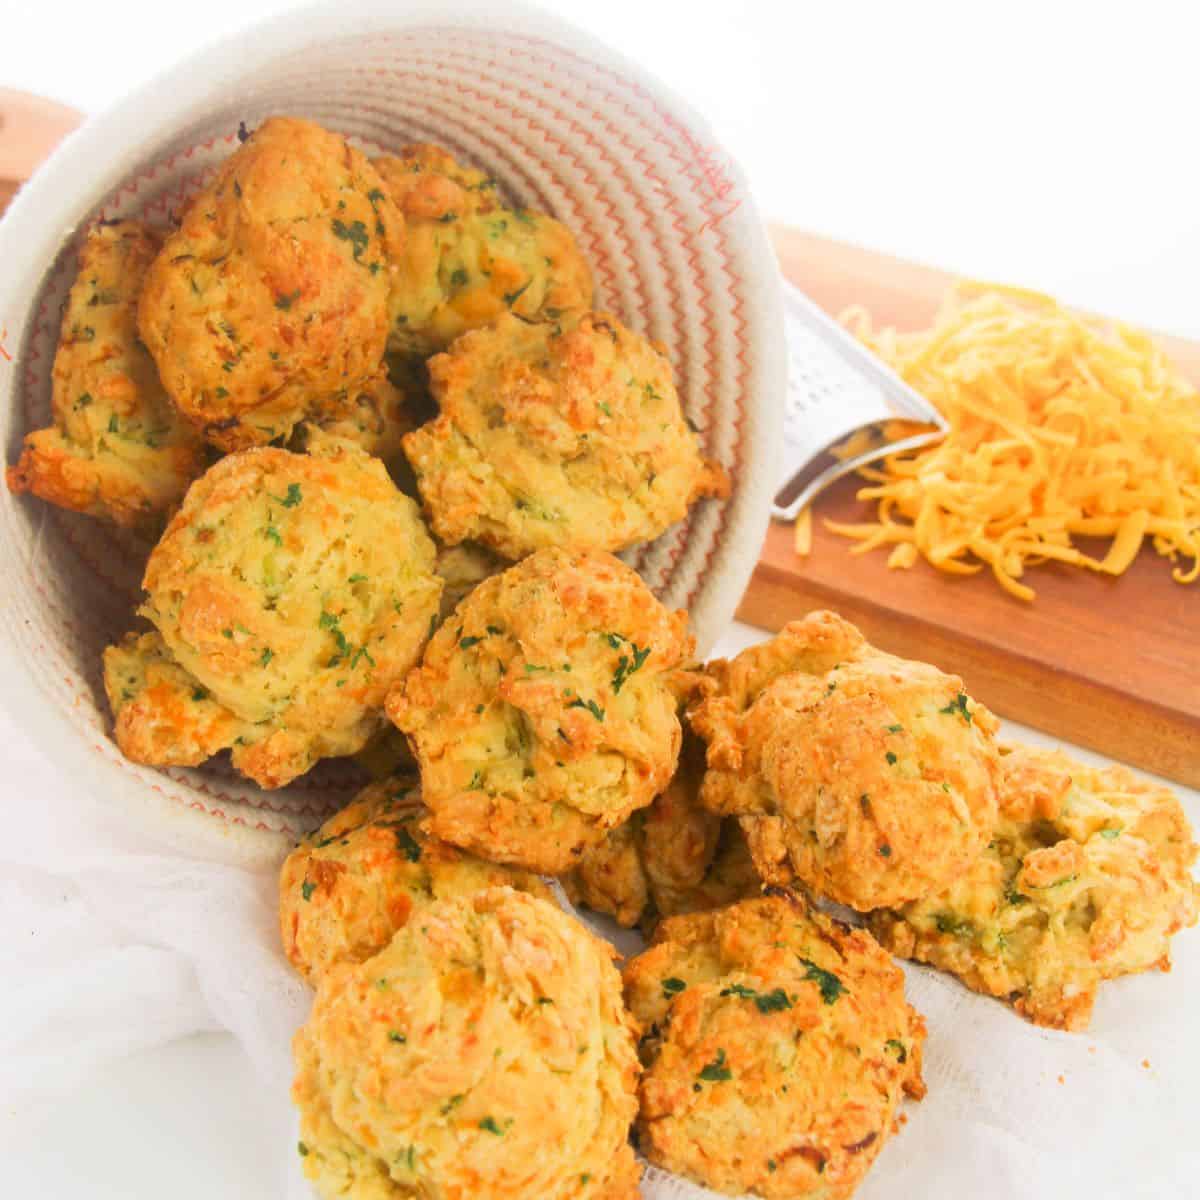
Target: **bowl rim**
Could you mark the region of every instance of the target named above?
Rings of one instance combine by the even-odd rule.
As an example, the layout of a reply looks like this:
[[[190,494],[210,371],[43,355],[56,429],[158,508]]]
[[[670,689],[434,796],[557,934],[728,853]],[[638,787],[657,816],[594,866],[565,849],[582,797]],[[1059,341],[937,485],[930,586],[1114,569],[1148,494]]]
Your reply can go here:
[[[715,136],[708,121],[648,71],[586,31],[521,0],[320,0],[248,25],[183,57],[71,132],[17,194],[0,223],[0,319],[15,346],[21,347],[34,318],[34,302],[49,268],[83,221],[192,115],[218,103],[260,67],[326,42],[396,33],[426,25],[529,35],[615,72],[648,93],[661,111],[702,144],[720,151],[722,166],[743,202],[726,223],[727,234],[756,283],[746,307],[748,323],[757,330],[760,386],[750,397],[755,418],[746,432],[746,459],[760,476],[729,519],[722,536],[721,583],[711,604],[727,626],[754,569],[767,526],[781,438],[786,372],[782,288],[776,259],[742,168]],[[60,768],[65,785],[73,784],[152,836],[191,855],[256,867],[277,862],[291,845],[286,833],[249,827],[190,808],[139,781],[114,789],[110,775],[96,776],[94,755],[29,661],[14,651],[7,628],[0,643],[0,660],[17,669],[5,671],[0,703],[32,744]],[[14,402],[20,359],[0,374],[0,402]],[[6,505],[19,502],[2,488]]]

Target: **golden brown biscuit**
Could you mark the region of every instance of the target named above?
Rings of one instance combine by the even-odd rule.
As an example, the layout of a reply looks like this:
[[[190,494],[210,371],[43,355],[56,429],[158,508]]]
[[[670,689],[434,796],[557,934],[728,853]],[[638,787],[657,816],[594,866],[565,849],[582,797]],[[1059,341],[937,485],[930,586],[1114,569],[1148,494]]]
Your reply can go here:
[[[934,893],[967,868],[990,838],[996,814],[996,718],[964,693],[962,680],[930,666],[882,653],[868,644],[856,628],[830,612],[817,612],[787,625],[776,637],[726,661],[709,663],[706,698],[691,711],[691,725],[709,744],[701,802],[716,813],[740,816],[759,873],[768,883],[787,884],[796,878],[818,893],[862,911],[899,904]]]
[[[680,667],[693,650],[685,613],[665,610],[635,573],[608,554],[548,550],[532,556],[477,586],[431,639],[420,667],[388,697],[388,715],[409,737],[418,758],[431,833],[488,858],[552,874],[568,871],[586,849],[664,789],[674,770],[679,750],[678,694],[688,682]]]
[[[684,516],[696,498],[728,495],[729,481],[720,466],[701,457],[697,436],[686,426],[666,355],[608,315],[591,314],[554,324],[531,324],[509,314],[464,336],[428,364],[431,387],[441,415],[404,439],[404,449],[417,475],[421,495],[438,538],[449,545],[473,538],[513,560],[546,546],[614,550],[655,537]]]
[[[362,961],[384,949],[397,930],[435,901],[469,896],[494,886],[507,886],[552,900],[550,889],[535,875],[480,860],[426,834],[420,826],[424,811],[415,777],[397,776],[368,785],[348,805],[307,838],[285,860],[278,883],[281,939],[288,960],[312,983],[337,963]]]
[[[459,335],[510,311],[527,320],[554,320],[566,312],[590,308],[592,297],[591,273],[570,231],[551,217],[530,210],[502,208],[493,181],[480,171],[460,165],[440,147],[419,143],[402,149],[398,156],[375,159],[374,164],[407,222],[407,241],[399,263],[391,300],[392,348],[423,358],[445,348]]]
[[[420,424],[420,415],[416,407],[387,373],[382,372],[348,397],[340,394],[324,403],[319,413],[297,426],[293,447],[303,449],[310,429],[315,428],[326,434],[355,442],[368,452],[390,464],[402,455],[402,438]]]
[[[1198,854],[1187,819],[1174,793],[1119,766],[1091,768],[1057,751],[1012,746],[1002,756],[998,826],[989,845],[972,866],[945,891],[894,911],[872,913],[871,926],[889,950],[954,973],[974,990],[1006,999],[1018,1012],[1037,1024],[1069,1030],[1086,1029],[1100,981],[1170,964],[1170,936],[1197,921],[1200,892],[1189,871]]]
[[[158,631],[143,634],[131,633],[103,652],[104,685],[115,722],[115,738],[125,756],[134,761],[162,765],[195,766],[236,743],[237,739],[253,735],[253,727],[214,699],[211,693],[174,661]]]
[[[384,695],[416,662],[436,614],[441,585],[433,571],[434,549],[412,501],[398,493],[381,464],[349,442],[324,437],[307,456],[271,448],[240,452],[220,461],[195,483],[149,559],[143,584],[148,595],[140,611],[157,627],[170,656],[195,684],[247,726],[234,741],[232,765],[265,788],[283,786],[323,757],[354,753],[382,726]],[[135,715],[118,712],[117,736],[124,754],[139,761],[157,761],[152,752],[162,741],[139,727],[163,722],[154,691],[145,690]]]
[[[462,600],[484,580],[506,569],[511,564],[484,547],[469,542],[450,547],[439,546],[436,566],[437,572],[444,582],[442,598],[441,615],[443,620],[450,615]]]
[[[721,821],[715,853],[702,879],[694,886],[676,887],[660,885],[654,889],[654,910],[651,916],[661,918],[707,911],[760,895],[763,887],[739,822],[732,817]]]
[[[219,448],[230,451],[287,438],[298,421],[343,407],[378,380],[386,342],[392,266],[403,246],[403,220],[370,162],[339,136],[307,121],[277,117],[266,121],[220,169],[214,181],[188,204],[179,230],[169,238],[147,274],[139,310],[139,328],[167,389],[182,412]]]
[[[715,858],[723,821],[699,805],[698,794],[703,773],[703,745],[685,733],[678,769],[669,786],[646,808],[634,813],[626,823],[609,833],[603,842],[583,854],[578,866],[561,880],[571,901],[611,915],[626,928],[640,923],[652,928],[659,915],[713,906],[741,897],[732,895],[706,906],[704,895],[723,896],[724,887],[703,887]],[[720,876],[730,877],[731,862],[721,863]],[[752,869],[754,891],[758,880]]]
[[[399,1200],[403,1197],[566,1200],[637,1200],[639,1172],[626,1138],[636,1110],[637,1061],[634,1029],[623,1004],[610,948],[549,902],[508,888],[494,888],[470,898],[435,901],[397,933],[385,950],[360,965],[336,967],[321,980],[311,1018],[293,1041],[298,1070],[292,1096],[300,1111],[304,1171],[323,1196]]]
[[[161,235],[136,221],[97,225],[88,234],[79,255],[79,272],[67,298],[52,376],[52,427],[27,434],[19,462],[6,473],[11,492],[29,492],[56,505],[130,526],[153,523],[181,499],[189,483],[204,470],[205,454],[201,440],[175,410],[160,382],[153,361],[137,338],[136,319],[138,299],[146,272],[161,245]]]
[[[722,1192],[784,1198],[803,1196],[842,1200],[853,1193],[894,1128],[902,1092],[917,1098],[924,1094],[920,1065],[925,1031],[923,1020],[904,1000],[903,975],[865,930],[852,930],[820,913],[797,896],[785,893],[748,900],[723,910],[673,918],[660,924],[654,945],[625,968],[626,1000],[643,1030],[638,1146],[650,1161]]]

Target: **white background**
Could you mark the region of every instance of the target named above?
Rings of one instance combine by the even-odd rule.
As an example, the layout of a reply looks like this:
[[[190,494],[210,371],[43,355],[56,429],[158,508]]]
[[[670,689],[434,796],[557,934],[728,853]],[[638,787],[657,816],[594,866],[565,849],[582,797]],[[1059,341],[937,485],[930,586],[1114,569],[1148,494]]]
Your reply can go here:
[[[1196,59],[1198,11],[1192,0],[1124,2],[929,0],[726,0],[555,0],[551,7],[647,66],[707,115],[726,147],[743,163],[767,216],[972,275],[1042,287],[1067,300],[1170,332],[1200,337],[1200,169]],[[274,0],[0,0],[0,84],[41,92],[88,111],[104,106],[200,44],[295,4]]]
[[[1200,337],[1200,160],[1193,3],[884,3],[773,3],[745,0],[723,5],[657,0],[557,0],[553,8],[642,62],[707,115],[725,146],[743,163],[767,217],[973,275],[1042,287],[1071,302],[1183,335]],[[5,1195],[137,1199],[170,1193],[173,1199],[268,1197],[278,1185],[277,1149],[262,1145],[250,1066],[229,1036],[203,1035],[128,1060],[38,1117],[10,1111],[0,1115]],[[86,0],[0,0],[0,86],[25,88],[94,112],[197,46],[290,5],[284,0]]]

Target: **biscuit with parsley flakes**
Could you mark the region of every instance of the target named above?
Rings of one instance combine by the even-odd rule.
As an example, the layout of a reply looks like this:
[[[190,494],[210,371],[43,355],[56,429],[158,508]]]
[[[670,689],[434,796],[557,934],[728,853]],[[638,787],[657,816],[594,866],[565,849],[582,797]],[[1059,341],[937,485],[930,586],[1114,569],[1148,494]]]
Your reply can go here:
[[[378,377],[386,345],[393,264],[404,246],[403,220],[370,162],[338,135],[301,119],[277,117],[267,120],[220,168],[214,180],[189,202],[178,230],[169,237],[147,274],[137,317],[140,333],[176,406],[210,442],[227,452],[288,438],[296,423],[352,401]]]
[[[785,886],[796,879],[819,894],[861,911],[893,906],[936,893],[969,867],[990,839],[996,815],[996,717],[965,693],[962,680],[930,665],[885,654],[869,645],[854,626],[830,612],[814,612],[731,660],[708,663],[703,699],[690,712],[691,725],[707,742],[707,768],[700,799],[711,811],[740,818],[759,874],[766,882]]]
[[[777,1198],[808,1196],[839,1200],[852,1195],[895,1126],[902,1095],[920,1098],[925,1091],[920,1072],[925,1023],[904,999],[904,975],[866,930],[853,930],[814,909],[798,895],[779,891],[720,910],[671,918],[658,926],[652,946],[628,964],[624,973],[627,1002],[642,1031],[640,1051],[644,1069],[635,1142],[650,1162],[721,1192]]]
[[[210,692],[173,660],[159,633],[131,633],[103,652],[103,681],[115,724],[115,739],[128,759],[159,765],[196,766],[235,744],[238,738],[250,734],[252,727],[214,699]]]
[[[1169,970],[1171,935],[1196,923],[1200,893],[1190,871],[1198,853],[1187,818],[1174,793],[1117,765],[1096,769],[1057,751],[1013,746],[1002,755],[998,824],[985,853],[944,891],[894,911],[874,912],[869,923],[884,945],[898,955],[928,963],[956,975],[973,990],[1002,998],[1033,1023],[1068,1030],[1086,1029],[1101,981],[1154,968]]]
[[[285,952],[293,966],[312,983],[337,963],[362,961],[384,949],[395,933],[434,901],[469,896],[493,886],[508,886],[552,900],[548,887],[536,875],[483,861],[427,834],[420,825],[425,812],[415,777],[397,776],[368,785],[348,805],[307,838],[286,858],[279,877],[280,934]]]
[[[758,892],[758,881],[735,820],[722,820],[699,805],[698,794],[703,771],[703,747],[685,732],[679,767],[669,786],[648,806],[610,833],[600,845],[585,852],[578,866],[561,880],[571,901],[610,915],[621,925],[652,927],[660,915],[715,907]],[[748,873],[738,865],[740,845],[742,866],[749,867]]]
[[[638,1065],[634,1027],[624,1006],[611,948],[550,902],[509,888],[493,888],[472,897],[434,901],[398,932],[384,950],[361,964],[337,966],[321,979],[311,1017],[293,1041],[297,1070],[292,1096],[300,1111],[302,1167],[322,1197],[356,1200],[400,1200],[404,1197],[460,1197],[475,1200],[636,1200],[640,1172],[626,1138],[637,1108]]]
[[[205,467],[206,455],[202,440],[175,409],[159,379],[153,360],[137,338],[136,313],[143,280],[162,243],[162,234],[134,220],[97,225],[87,234],[80,252],[78,273],[67,297],[52,375],[52,426],[27,434],[19,461],[6,472],[9,489],[14,493],[29,492],[57,506],[103,518],[125,527],[148,526],[161,521]]]
[[[447,151],[429,144],[415,144],[373,162],[406,222],[407,240],[398,264],[391,300],[391,348],[421,358],[442,350],[461,334],[508,312],[531,321],[555,320],[566,313],[591,307],[593,289],[590,271],[571,232],[553,217],[529,210],[503,208],[494,181],[480,171],[457,163]]]
[[[442,601],[442,617],[448,616],[467,595],[484,580],[506,569],[511,564],[484,547],[471,543],[461,543],[455,546],[439,546],[436,569],[444,582]]]
[[[728,496],[729,482],[721,466],[703,457],[697,436],[685,421],[667,357],[653,344],[605,314],[591,313],[552,324],[530,324],[510,314],[465,335],[428,363],[431,389],[440,409],[438,417],[403,439],[434,531],[447,545],[475,539],[511,560],[548,546],[615,550],[652,539],[685,516],[691,503],[704,496]]]
[[[402,464],[402,438],[420,424],[420,411],[385,370],[351,394],[333,397],[321,405],[320,411],[298,426],[291,448],[304,448],[311,428],[352,441],[390,466],[398,461]]]
[[[606,553],[542,551],[478,585],[430,639],[420,667],[387,697],[389,717],[408,735],[418,760],[431,833],[486,857],[554,875],[571,869],[585,850],[663,791],[674,773],[681,740],[678,706],[693,677],[684,668],[694,648],[684,611],[667,611],[632,570]]]
[[[441,584],[433,569],[435,550],[413,502],[399,493],[382,464],[350,442],[323,437],[304,456],[272,447],[246,451],[223,458],[195,483],[149,559],[143,583],[147,595],[140,611],[156,628],[171,659],[209,700],[231,712],[243,725],[232,745],[233,767],[266,788],[280,787],[309,769],[319,758],[356,753],[384,723],[384,697],[417,660],[437,613]],[[160,761],[141,725],[161,721],[154,692],[146,690],[136,722],[119,711],[116,732],[122,751],[138,762]]]

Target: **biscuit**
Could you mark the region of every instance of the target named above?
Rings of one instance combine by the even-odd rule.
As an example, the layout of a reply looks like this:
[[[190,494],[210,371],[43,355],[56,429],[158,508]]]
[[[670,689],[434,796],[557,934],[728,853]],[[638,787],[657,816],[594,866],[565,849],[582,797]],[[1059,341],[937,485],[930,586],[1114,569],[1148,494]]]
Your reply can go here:
[[[305,456],[274,448],[245,451],[222,459],[195,483],[149,559],[143,582],[147,597],[139,612],[154,624],[170,657],[203,693],[246,725],[233,744],[232,765],[265,788],[283,786],[322,757],[353,754],[383,725],[383,698],[417,660],[436,615],[441,585],[433,570],[434,549],[412,501],[398,493],[381,463],[349,442],[324,437]],[[119,713],[116,731],[122,751],[137,761],[155,762],[147,753],[157,742],[135,726],[160,720],[154,693],[146,690],[136,718]]]
[[[703,496],[728,496],[729,482],[721,466],[702,457],[697,437],[685,422],[667,358],[656,347],[609,316],[594,313],[553,324],[531,324],[510,314],[467,334],[428,364],[431,389],[440,407],[439,417],[404,438],[404,449],[416,473],[421,496],[438,538],[448,544],[474,539],[512,560],[547,546],[614,550],[654,538],[685,516],[692,502]]]
[[[293,1040],[297,1071],[292,1097],[300,1110],[302,1166],[322,1196],[398,1200],[402,1197],[538,1198],[542,1200],[637,1200],[639,1171],[626,1138],[636,1110],[637,1059],[634,1027],[624,1007],[611,949],[550,902],[507,888],[492,888],[473,897],[434,901],[398,932],[386,948],[360,965],[342,965],[323,976],[310,1019]]]
[[[298,426],[290,448],[303,450],[310,429],[314,428],[326,434],[355,442],[372,455],[391,465],[402,458],[402,437],[417,428],[424,416],[418,403],[409,398],[392,374],[382,371],[352,394],[335,396],[322,404],[321,409]]]
[[[253,727],[215,700],[209,691],[172,659],[159,633],[128,633],[121,642],[106,649],[103,656],[103,681],[115,724],[115,738],[126,757],[134,761],[159,765],[197,766],[219,752],[233,746],[238,739],[252,734]]]
[[[689,886],[675,886],[660,884],[653,888],[654,904],[648,925],[655,919],[706,911],[727,906],[741,900],[759,896],[763,887],[739,822],[732,817],[721,821],[715,852],[704,875],[697,884]]]
[[[78,274],[68,294],[52,376],[52,426],[27,435],[18,463],[7,471],[8,488],[14,493],[29,492],[57,506],[104,518],[126,527],[153,524],[181,499],[189,483],[205,469],[203,442],[175,410],[159,379],[153,362],[137,338],[136,312],[144,277],[161,244],[161,235],[136,221],[97,225],[89,232],[80,251]]]
[[[937,892],[969,866],[990,839],[996,812],[996,718],[964,692],[962,681],[927,664],[900,659],[870,647],[856,628],[830,612],[817,612],[787,625],[776,637],[726,661],[709,663],[705,697],[691,712],[691,725],[709,744],[701,802],[715,812],[740,817],[758,872],[766,882],[785,885],[797,879],[819,894],[862,911],[904,903]]]
[[[685,734],[678,770],[668,787],[646,808],[634,813],[627,823],[610,832],[600,845],[586,851],[575,869],[561,879],[571,901],[610,915],[622,926],[653,926],[659,916],[717,906],[758,891],[758,881],[735,820],[723,821],[699,805],[698,794],[703,773],[703,746]],[[723,824],[731,827],[721,863],[715,863]],[[750,867],[749,876],[734,865],[734,844],[742,847],[742,861]],[[750,889],[727,895],[728,884],[736,877]]]
[[[375,159],[374,164],[406,222],[407,240],[399,261],[391,299],[391,347],[405,354],[426,357],[443,349],[463,333],[510,311],[525,320],[554,320],[566,312],[590,308],[593,288],[590,271],[569,229],[547,215],[523,209],[508,209],[501,206],[494,181],[475,169],[459,165],[450,154],[435,145],[420,144],[404,147],[397,156]]]
[[[507,568],[510,564],[484,547],[470,543],[461,543],[455,546],[439,546],[436,566],[437,572],[444,582],[441,613],[443,619],[450,615],[462,600],[482,582]]]
[[[1086,1029],[1100,981],[1153,968],[1170,969],[1170,936],[1196,923],[1200,892],[1189,871],[1198,854],[1186,816],[1173,792],[1115,765],[1100,769],[1074,761],[1061,752],[1014,746],[1002,754],[998,824],[986,851],[945,890],[898,910],[874,912],[869,923],[885,946],[895,953],[934,965],[955,975],[974,990],[1004,999],[1035,1024],[1069,1030]]]
[[[425,833],[420,824],[424,811],[415,777],[399,776],[369,784],[348,805],[303,841],[285,860],[279,879],[280,938],[290,963],[312,983],[338,963],[363,961],[385,948],[395,933],[434,901],[472,895],[493,886],[509,886],[552,901],[551,891],[536,875],[483,861]]]
[[[637,1146],[652,1163],[722,1192],[776,1198],[807,1196],[841,1200],[853,1193],[894,1128],[902,1092],[919,1099],[925,1091],[920,1072],[925,1023],[904,999],[903,974],[865,930],[849,930],[790,893],[777,893],[717,911],[672,918],[659,925],[653,946],[625,967],[626,1000],[643,1031]]]
[[[542,551],[478,585],[429,641],[421,666],[388,696],[388,715],[409,737],[418,759],[431,833],[488,858],[555,875],[572,868],[582,853],[663,790],[674,772],[680,746],[679,695],[690,678],[680,669],[693,650],[685,612],[668,612],[633,571],[608,554]]]
[[[378,377],[386,343],[393,268],[403,246],[403,220],[369,161],[339,136],[305,120],[277,117],[267,120],[220,168],[215,179],[188,204],[178,231],[170,236],[147,273],[138,314],[139,331],[175,404],[209,441],[226,452],[285,439],[300,420],[321,415],[326,406],[343,407]]]

